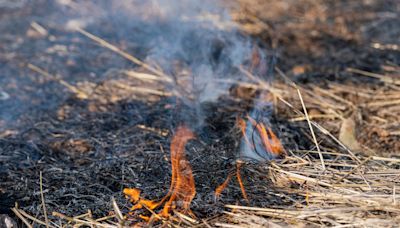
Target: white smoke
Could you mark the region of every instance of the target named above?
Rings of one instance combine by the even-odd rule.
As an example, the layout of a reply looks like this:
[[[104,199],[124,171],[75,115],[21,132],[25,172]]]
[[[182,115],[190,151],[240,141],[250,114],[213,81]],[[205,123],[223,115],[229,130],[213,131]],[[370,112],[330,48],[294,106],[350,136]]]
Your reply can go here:
[[[166,74],[175,78],[177,82],[184,82],[182,86],[191,93],[196,94],[197,102],[215,101],[222,94],[227,92],[229,85],[217,81],[224,78],[233,79],[243,77],[236,69],[250,59],[252,48],[252,43],[248,38],[239,34],[236,23],[234,23],[227,9],[221,5],[219,1],[206,0],[202,1],[192,0],[152,0],[96,1],[87,3],[83,1],[78,3],[70,0],[57,0],[61,7],[69,7],[75,10],[76,16],[69,19],[65,24],[66,29],[83,28],[96,24],[101,19],[108,18],[112,21],[121,22],[130,26],[124,34],[127,39],[131,38],[139,45],[148,51],[144,61],[159,66]]]
[[[249,68],[253,51],[253,41],[248,37],[239,33],[237,25],[232,19],[228,10],[219,1],[211,0],[128,0],[120,1],[114,0],[94,3],[90,1],[90,11],[85,7],[74,6],[79,13],[77,17],[70,20],[67,26],[79,25],[88,27],[92,24],[96,24],[100,18],[108,18],[115,22],[116,26],[127,26],[122,34],[146,51],[143,61],[163,70],[165,74],[171,76],[174,80],[174,89],[179,88],[191,96],[191,104],[196,111],[198,119],[193,121],[197,127],[201,125],[205,116],[201,108],[202,102],[216,102],[221,95],[228,92],[230,84],[220,82],[225,79],[242,81],[247,79],[239,69],[242,65]],[[241,156],[257,160],[269,160],[268,155],[260,155],[254,151],[242,144]],[[66,0],[58,0],[64,6],[74,2]],[[260,52],[260,58],[265,60],[265,53]],[[260,141],[256,136],[255,140]],[[266,64],[264,60],[261,64]],[[250,131],[246,134],[251,135]],[[262,151],[261,147],[258,151]]]

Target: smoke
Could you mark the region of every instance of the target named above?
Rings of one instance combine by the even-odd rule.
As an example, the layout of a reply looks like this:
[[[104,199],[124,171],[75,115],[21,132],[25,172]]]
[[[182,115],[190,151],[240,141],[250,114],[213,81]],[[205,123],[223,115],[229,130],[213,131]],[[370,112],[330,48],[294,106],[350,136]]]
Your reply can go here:
[[[149,51],[146,57],[146,62],[154,62],[160,66],[165,72],[176,79],[178,86],[182,86],[190,93],[195,95],[198,102],[215,101],[221,94],[226,93],[228,86],[217,81],[224,78],[239,78],[242,76],[235,69],[249,58],[251,51],[251,43],[249,39],[239,35],[235,25],[232,21],[227,10],[218,5],[216,1],[174,0],[153,0],[145,2],[146,13],[140,17],[148,22],[142,32],[148,35],[150,40],[148,41]]]
[[[141,57],[143,61],[160,69],[172,78],[174,82],[170,89],[178,89],[185,96],[184,101],[195,110],[197,118],[191,120],[189,124],[197,128],[203,124],[205,116],[201,107],[203,102],[216,102],[219,97],[229,91],[230,83],[220,83],[226,79],[242,81],[247,79],[238,67],[250,68],[254,51],[254,42],[248,37],[240,33],[237,26],[233,21],[228,10],[219,1],[207,0],[200,1],[196,0],[127,0],[123,1],[111,1],[91,3],[86,7],[72,6],[77,13],[75,17],[65,23],[67,30],[76,27],[87,27],[91,32],[91,26],[106,18],[116,26],[122,27],[122,33],[116,36],[124,36],[138,45],[141,50],[145,50],[145,54]],[[240,156],[258,160],[269,160],[268,155],[261,155],[254,152],[263,150],[252,150],[242,143]],[[265,52],[258,52],[258,58],[262,60],[256,73],[260,76],[265,76],[267,67]],[[261,114],[263,120],[268,121],[269,112],[254,110],[250,115],[258,121]],[[63,0],[57,0],[61,6],[73,5],[73,1]],[[256,104],[257,107],[269,107],[264,104]]]
[[[159,67],[168,75],[174,78],[177,84],[190,94],[195,95],[195,99],[200,103],[210,101],[216,101],[220,95],[227,92],[228,85],[220,82],[223,78],[236,79],[243,77],[236,68],[248,61],[251,54],[252,41],[238,32],[237,26],[232,20],[228,10],[220,5],[218,1],[176,0],[126,0],[124,1],[113,1],[101,4],[91,4],[86,7],[74,6],[80,16],[71,19],[64,25],[69,29],[76,27],[87,27],[103,18],[109,18],[117,26],[124,26],[126,31],[124,35],[127,39],[131,39],[146,51],[144,61]],[[73,4],[69,0],[59,0],[59,5]],[[86,10],[90,6],[90,13]]]

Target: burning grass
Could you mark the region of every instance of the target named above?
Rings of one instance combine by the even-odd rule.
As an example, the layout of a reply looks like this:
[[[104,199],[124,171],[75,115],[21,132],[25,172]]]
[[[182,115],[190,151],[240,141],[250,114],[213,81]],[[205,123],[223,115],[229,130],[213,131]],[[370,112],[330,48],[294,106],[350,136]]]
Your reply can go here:
[[[266,58],[253,51],[250,62],[236,69],[246,77],[242,80],[223,78],[216,81],[231,89],[215,102],[199,103],[203,113],[202,126],[181,127],[181,121],[196,119],[200,112],[193,109],[193,98],[196,93],[185,80],[179,81],[162,71],[158,65],[148,65],[126,51],[123,44],[114,45],[82,29],[78,29],[84,42],[93,41],[102,47],[93,46],[79,51],[94,51],[95,56],[109,56],[111,51],[136,64],[134,69],[116,69],[108,71],[96,82],[74,83],[37,63],[26,64],[26,69],[35,73],[39,81],[56,84],[54,95],[60,87],[66,89],[70,94],[57,109],[42,116],[28,129],[0,132],[0,159],[6,160],[0,170],[6,170],[0,190],[18,200],[18,205],[12,206],[13,213],[27,226],[70,227],[74,226],[107,227],[141,226],[200,227],[300,226],[369,227],[396,227],[400,222],[400,212],[398,191],[400,159],[396,153],[398,149],[399,83],[395,77],[400,71],[397,52],[391,52],[396,45],[381,45],[361,39],[362,33],[376,25],[363,25],[355,32],[346,24],[354,18],[359,23],[371,20],[385,21],[393,19],[390,13],[379,13],[383,6],[372,6],[375,1],[370,2],[371,13],[365,18],[357,13],[339,13],[344,9],[354,9],[355,5],[333,2],[287,1],[266,4],[276,10],[263,10],[267,14],[259,15],[259,3],[243,0],[244,13],[233,15],[245,23],[243,30],[265,40],[264,34],[269,34],[272,48],[279,44],[287,47],[274,72],[277,77],[273,84],[255,74],[266,71],[258,67]],[[257,103],[272,103],[268,121],[257,115]],[[260,155],[255,163],[252,159],[237,161],[237,154],[244,149]],[[327,25],[335,18],[333,28]],[[123,192],[131,198],[124,201]],[[264,22],[274,21],[275,27]],[[375,59],[377,54],[386,60]]]
[[[271,160],[275,159],[279,157],[284,157],[286,152],[277,136],[273,132],[270,127],[266,127],[263,123],[257,121],[251,117],[247,115],[247,123],[242,119],[238,119],[238,124],[240,128],[243,135],[243,145],[241,149],[242,156],[245,160],[248,154],[256,154],[263,159],[267,160]],[[251,152],[247,151],[250,150]]]
[[[172,169],[171,184],[170,188],[167,194],[160,202],[156,202],[140,198],[140,190],[136,189],[124,189],[124,193],[130,198],[131,202],[136,204],[130,209],[133,211],[144,207],[152,212],[159,207],[163,206],[162,210],[158,216],[165,218],[167,218],[171,216],[172,211],[175,211],[194,216],[190,209],[190,205],[196,193],[195,184],[190,163],[189,163],[185,157],[185,146],[187,141],[194,138],[193,132],[185,126],[179,126],[171,142],[171,165]],[[150,218],[142,215],[140,217],[148,222]]]

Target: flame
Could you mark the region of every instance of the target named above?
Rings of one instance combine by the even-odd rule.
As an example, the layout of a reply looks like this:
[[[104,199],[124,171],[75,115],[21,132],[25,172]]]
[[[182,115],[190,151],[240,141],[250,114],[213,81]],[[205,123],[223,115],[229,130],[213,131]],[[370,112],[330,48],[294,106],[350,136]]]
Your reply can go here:
[[[243,181],[241,177],[240,170],[243,164],[243,162],[239,160],[236,163],[236,171],[235,173],[231,173],[229,174],[224,182],[216,188],[215,193],[215,198],[218,199],[223,191],[225,190],[233,176],[236,175],[242,194],[243,197],[248,203],[249,201],[243,182]]]
[[[246,130],[246,123],[242,118],[238,118],[237,122],[241,130],[243,137],[247,144],[248,145],[254,150],[254,146],[253,145],[250,141],[247,135]]]
[[[258,122],[251,117],[247,116],[248,121],[251,125],[247,125],[244,119],[239,118],[238,122],[245,141],[252,150],[256,149],[255,148],[255,146],[249,139],[249,132],[253,132],[248,129],[249,126],[256,130],[256,132],[259,136],[262,144],[264,148],[264,152],[274,158],[286,155],[286,152],[279,139],[275,134],[270,127],[266,127],[263,123],[259,122]]]
[[[152,211],[158,208],[165,202],[164,206],[158,216],[166,218],[170,216],[173,209],[175,209],[180,212],[194,216],[190,209],[190,205],[196,193],[194,179],[191,166],[185,156],[185,146],[188,141],[194,138],[193,132],[185,126],[181,126],[177,128],[176,133],[173,138],[171,144],[171,159],[172,173],[171,184],[168,192],[161,201],[157,202],[151,200],[147,200],[140,197],[141,190],[133,188],[127,188],[123,190],[124,194],[129,197],[131,202],[136,204],[130,209],[133,211],[140,209],[144,207]],[[144,216],[139,216],[145,220],[149,220],[151,218]]]
[[[279,139],[274,133],[271,128],[267,127],[262,123],[258,122],[249,116],[247,116],[248,122],[241,118],[237,118],[237,123],[242,133],[244,142],[248,145],[250,149],[254,151],[256,147],[253,143],[258,143],[262,144],[265,153],[272,156],[267,156],[274,158],[286,155],[286,152]],[[215,193],[215,198],[219,198],[221,194],[228,185],[233,176],[236,175],[242,194],[243,198],[247,201],[249,201],[241,176],[240,171],[241,168],[244,163],[239,160],[236,163],[236,173],[230,173],[224,182],[216,188]],[[261,142],[254,142],[250,141],[249,131],[250,132],[254,131],[252,130],[254,129],[259,136]],[[252,127],[253,129],[248,129],[248,127]]]
[[[215,193],[215,198],[218,199],[223,191],[228,186],[229,182],[231,179],[233,175],[233,173],[230,173],[227,177],[225,181],[220,185],[216,188]]]
[[[194,179],[191,168],[190,164],[185,157],[184,153],[186,144],[189,140],[194,138],[193,132],[186,127],[178,127],[177,131],[171,143],[171,154],[172,176],[171,186],[168,194],[166,195],[171,195],[164,208],[162,214],[165,217],[167,217],[171,209],[176,207],[177,203],[181,202],[181,208],[184,213],[190,212],[190,204],[194,197],[196,193]]]
[[[237,162],[236,163],[236,176],[238,180],[241,191],[244,198],[248,203],[249,201],[246,191],[245,190],[245,189],[241,176],[240,171],[241,167],[243,164],[243,162],[239,161]]]

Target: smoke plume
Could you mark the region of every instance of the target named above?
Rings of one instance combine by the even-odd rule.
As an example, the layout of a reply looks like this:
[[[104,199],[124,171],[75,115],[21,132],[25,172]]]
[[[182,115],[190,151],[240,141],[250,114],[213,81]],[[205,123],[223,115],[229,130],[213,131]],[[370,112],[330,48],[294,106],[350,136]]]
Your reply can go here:
[[[144,53],[141,57],[143,61],[161,70],[173,79],[172,89],[178,89],[184,97],[183,101],[195,109],[197,119],[191,120],[190,125],[197,127],[201,126],[206,115],[201,108],[201,104],[205,102],[216,102],[221,95],[227,93],[231,85],[222,81],[227,80],[245,81],[247,77],[238,69],[242,67],[249,68],[254,54],[254,42],[248,37],[240,33],[237,26],[233,21],[228,10],[218,1],[207,0],[203,1],[191,0],[133,0],[129,1],[114,1],[91,5],[90,12],[78,9],[78,17],[72,19],[65,24],[68,29],[77,26],[87,26],[90,31],[90,25],[97,22],[103,18],[110,18],[116,26],[124,26],[127,32],[122,35],[136,43]],[[267,155],[259,155],[245,145],[242,145],[240,156],[257,160],[267,160],[271,158]],[[269,107],[256,101],[256,106],[260,107],[252,112],[251,116],[258,119],[261,114],[264,121],[268,122],[269,112],[262,112],[260,108]],[[257,53],[261,61],[257,74],[266,74],[267,64],[265,53],[261,51]],[[58,0],[62,5],[67,0]]]

